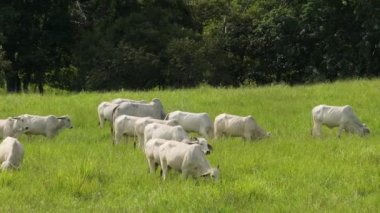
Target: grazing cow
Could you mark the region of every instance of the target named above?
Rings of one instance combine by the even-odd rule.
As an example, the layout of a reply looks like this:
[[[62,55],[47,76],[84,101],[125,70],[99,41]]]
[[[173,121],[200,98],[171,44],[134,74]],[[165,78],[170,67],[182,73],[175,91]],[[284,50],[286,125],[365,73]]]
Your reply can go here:
[[[1,170],[13,169],[17,169],[21,165],[23,158],[24,154],[24,150],[22,145],[16,138],[10,137],[6,137],[2,142],[0,145],[0,154]]]
[[[155,172],[157,167],[160,163],[159,151],[159,147],[165,143],[172,140],[158,139],[160,138],[155,138],[147,141],[147,142],[144,149],[145,155],[147,159],[150,171],[150,173],[154,173]]]
[[[29,127],[29,128],[25,133],[25,134],[30,135],[42,135],[49,138],[52,138],[58,134],[61,129],[66,128],[73,128],[73,125],[71,124],[71,120],[69,116],[63,116],[57,117],[53,115],[43,116],[35,115],[23,114],[25,115],[19,116],[26,119],[28,123]]]
[[[150,139],[155,138],[159,138],[169,140],[181,141],[189,138],[186,132],[183,128],[182,126],[178,125],[174,126],[170,126],[165,124],[153,123],[146,125],[145,129],[144,130],[144,147],[146,142]]]
[[[19,117],[12,117],[14,118],[1,119],[0,122],[0,136],[1,138],[12,137],[17,138],[29,128],[26,119]]]
[[[165,117],[165,113],[163,107],[163,106],[160,101],[160,100],[155,98],[149,103],[138,103],[124,102],[122,103],[117,107],[113,110],[113,116],[112,114],[113,119],[121,115],[128,115],[140,117],[151,117],[157,119],[164,119]]]
[[[226,114],[220,114],[215,118],[214,127],[214,134],[216,138],[217,138],[223,135],[234,136],[239,136],[246,140],[252,140],[264,138],[270,136],[270,133],[266,131],[259,126],[257,124],[254,119],[250,116],[243,117],[234,115]]]
[[[148,103],[144,100],[135,100],[129,99],[119,98],[115,98],[117,99],[113,99],[111,102],[115,104],[120,104],[124,102],[137,103]]]
[[[159,155],[162,172],[162,177],[165,181],[168,171],[168,167],[169,167],[177,171],[182,172],[183,177],[186,178],[189,176],[196,178],[202,176],[210,176],[216,180],[218,179],[219,175],[218,167],[216,168],[212,168],[207,160],[205,155],[200,145],[196,144],[179,143],[175,141],[169,141],[159,146],[158,156]]]
[[[104,127],[104,123],[107,121],[108,121],[112,123],[112,113],[114,109],[118,106],[118,104],[109,102],[101,102],[98,106],[98,111],[99,125],[102,129]]]
[[[176,120],[186,131],[191,132],[196,132],[198,133],[204,137],[208,138],[212,138],[214,129],[213,124],[208,114],[206,113],[195,113],[179,111],[175,111],[167,114],[167,118],[169,119]]]
[[[159,147],[163,144],[170,141],[174,142],[190,144],[197,144],[201,146],[202,152],[208,154],[212,148],[207,142],[204,138],[201,138],[193,140],[186,140],[181,142],[172,140],[168,140],[156,138],[154,138],[147,141],[144,151],[149,165],[150,171],[152,173],[154,173],[157,167],[160,163],[159,152]]]
[[[135,133],[137,136],[139,144],[139,147],[142,148],[144,147],[144,131],[146,126],[151,123],[159,123],[168,125],[173,126],[178,125],[178,122],[174,120],[162,120],[146,117],[144,118],[140,118],[135,124]]]
[[[119,144],[121,138],[124,134],[126,137],[126,141],[128,141],[128,136],[135,136],[135,125],[138,120],[142,118],[140,117],[125,115],[119,115],[115,120],[113,126],[115,127],[113,128],[114,134],[114,144]],[[135,142],[134,145],[135,147]]]
[[[347,131],[345,132],[355,133],[361,136],[367,136],[370,132],[366,125],[362,123],[355,114],[351,106],[348,105],[344,106],[338,106],[318,105],[312,109],[312,118],[313,122],[312,135],[315,136],[321,136],[321,125],[325,125],[330,128],[339,127],[338,136],[339,138],[341,135],[343,130]]]

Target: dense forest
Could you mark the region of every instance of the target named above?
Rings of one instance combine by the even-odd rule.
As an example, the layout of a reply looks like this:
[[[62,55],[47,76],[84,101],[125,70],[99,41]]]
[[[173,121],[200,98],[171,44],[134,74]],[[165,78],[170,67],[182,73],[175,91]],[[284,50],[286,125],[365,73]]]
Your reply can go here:
[[[72,91],[101,91],[125,89],[176,88],[193,87],[204,83],[215,86],[238,86],[248,84],[286,83],[291,85],[359,77],[374,77],[380,75],[380,0],[191,0],[19,0],[0,0],[0,86],[10,92],[27,92],[32,89],[42,93],[45,86]]]

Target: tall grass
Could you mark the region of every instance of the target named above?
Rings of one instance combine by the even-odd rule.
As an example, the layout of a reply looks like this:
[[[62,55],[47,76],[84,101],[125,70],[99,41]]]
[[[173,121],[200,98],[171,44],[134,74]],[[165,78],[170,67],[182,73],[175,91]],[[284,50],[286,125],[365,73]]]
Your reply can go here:
[[[172,90],[139,92],[81,93],[74,94],[20,95],[1,95],[0,114],[2,118],[26,113],[45,115],[50,114],[71,116],[74,125],[74,129],[65,129],[56,137],[50,140],[40,136],[35,136],[30,139],[23,135],[20,139],[24,146],[25,152],[24,162],[20,171],[0,172],[0,212],[205,212],[367,212],[377,212],[380,208],[380,137],[378,129],[380,125],[379,115],[380,109],[380,80],[357,80],[315,85],[290,87],[283,85],[254,88],[211,88],[206,86],[195,89]],[[206,179],[184,179],[177,173],[171,172],[165,182],[160,179],[159,174],[150,175],[144,155],[139,149],[134,150],[131,142],[112,146],[109,128],[100,129],[97,125],[97,105],[102,101],[118,97],[150,100],[156,96],[161,100],[167,112],[178,110],[197,112],[208,112],[212,118],[223,112],[241,115],[252,115],[261,126],[272,133],[271,138],[253,142],[245,142],[238,138],[226,138],[210,141],[216,150],[207,157],[213,166],[220,165],[221,175],[220,181],[216,182]],[[341,139],[337,139],[337,129],[323,128],[323,138],[317,139],[310,137],[311,119],[310,113],[312,107],[323,103],[333,105],[351,105],[361,120],[372,130],[368,138],[344,134]]]

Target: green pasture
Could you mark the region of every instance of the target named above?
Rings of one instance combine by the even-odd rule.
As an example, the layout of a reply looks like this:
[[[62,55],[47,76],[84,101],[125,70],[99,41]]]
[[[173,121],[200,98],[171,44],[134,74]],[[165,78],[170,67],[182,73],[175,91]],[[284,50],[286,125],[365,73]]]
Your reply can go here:
[[[342,81],[334,83],[292,87],[284,85],[275,85],[266,87],[214,88],[204,86],[194,89],[170,90],[155,90],[143,92],[125,91],[102,93],[73,93],[51,92],[42,96],[35,94],[0,94],[0,118],[27,113],[43,115],[71,115],[74,129],[65,129],[57,137],[50,139],[35,135],[29,139],[24,135],[19,139],[24,146],[25,152],[24,161],[19,171],[0,172],[0,212],[379,212],[380,205],[380,80],[364,80]],[[252,142],[244,141],[239,138],[226,138],[208,141],[214,146],[214,152],[207,157],[213,166],[219,165],[221,175],[218,183],[208,179],[183,179],[179,173],[171,172],[166,182],[161,180],[158,171],[155,175],[148,174],[148,166],[141,150],[133,148],[132,139],[117,146],[112,145],[109,127],[100,130],[97,124],[97,105],[102,101],[111,100],[119,97],[150,100],[155,97],[161,99],[166,112],[177,110],[196,112],[208,112],[212,119],[221,112],[240,115],[252,115],[260,126],[272,133],[271,138]],[[323,128],[323,137],[318,139],[312,138],[310,134],[312,107],[319,104],[340,105],[350,104],[358,116],[371,130],[370,136],[365,138],[344,134],[341,139],[337,139],[337,129]]]

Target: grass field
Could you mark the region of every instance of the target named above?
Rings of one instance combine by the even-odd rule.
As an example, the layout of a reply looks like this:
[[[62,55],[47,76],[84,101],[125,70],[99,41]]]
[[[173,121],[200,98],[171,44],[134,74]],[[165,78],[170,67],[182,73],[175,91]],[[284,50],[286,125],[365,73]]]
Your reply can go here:
[[[50,140],[40,136],[33,136],[29,142],[24,134],[20,139],[24,146],[25,154],[21,170],[0,173],[0,212],[380,212],[380,80],[357,80],[324,84],[291,87],[283,85],[264,87],[231,88],[219,89],[204,87],[193,89],[138,92],[130,92],[59,94],[47,94],[43,96],[33,94],[1,95],[0,114],[2,118],[26,113],[45,115],[50,114],[71,116],[75,128],[63,130],[56,138]],[[245,142],[238,138],[227,138],[209,141],[214,147],[214,152],[207,157],[213,166],[220,165],[221,176],[219,182],[206,179],[184,179],[177,173],[171,172],[165,182],[160,179],[159,174],[152,175],[148,174],[148,166],[141,150],[134,150],[131,142],[112,146],[109,128],[100,129],[97,125],[97,105],[102,101],[119,97],[150,100],[156,96],[162,101],[166,112],[177,110],[197,112],[208,112],[212,118],[223,112],[241,115],[252,115],[261,126],[272,133],[271,138],[253,142]],[[310,137],[311,119],[310,108],[321,103],[333,105],[351,105],[360,119],[371,129],[371,135],[366,138],[344,134],[341,139],[337,139],[337,129],[323,128],[323,138],[317,139]]]

